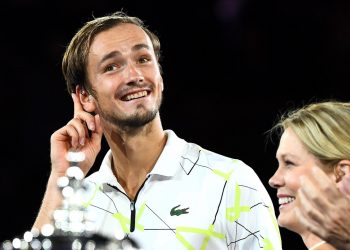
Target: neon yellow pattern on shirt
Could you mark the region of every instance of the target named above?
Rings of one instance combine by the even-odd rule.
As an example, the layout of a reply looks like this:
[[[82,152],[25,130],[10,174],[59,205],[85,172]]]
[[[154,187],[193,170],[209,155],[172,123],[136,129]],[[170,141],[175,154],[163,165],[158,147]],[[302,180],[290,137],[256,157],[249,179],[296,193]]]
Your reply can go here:
[[[87,202],[83,202],[83,206],[86,208],[90,206],[93,200],[99,191],[101,191],[101,189],[102,185],[98,184],[100,185],[96,184],[95,187],[95,189],[91,197]]]
[[[206,231],[206,229],[197,228],[185,227],[177,227],[176,230],[176,236],[179,241],[189,250],[195,250],[195,249],[185,238],[181,233],[194,233],[198,234],[205,235],[205,237],[203,241],[200,250],[205,250],[210,237],[214,237],[219,238],[221,239],[225,237],[225,235],[221,233],[216,232],[213,230],[214,226],[215,225],[209,225],[209,227]]]
[[[120,213],[118,212],[113,214],[113,217],[118,220],[121,226],[124,233],[130,233],[130,227],[126,226],[129,225],[130,225],[130,219],[129,219]]]
[[[124,233],[130,233],[130,219],[118,212],[119,213],[114,213],[113,216],[115,218],[118,220],[121,226]],[[144,231],[144,226],[139,223],[138,223],[142,216],[146,205],[143,203],[139,209],[139,211],[137,214],[135,221],[135,228],[141,231]]]
[[[263,250],[274,250],[273,244],[272,244],[270,240],[265,238],[264,240],[263,238],[263,242],[264,246]]]
[[[124,233],[130,233],[130,219],[118,212],[119,213],[114,213],[113,216],[115,218],[118,220],[121,226]],[[141,231],[144,231],[144,226],[138,223],[138,221],[141,216],[142,215],[138,216],[135,222],[135,228]]]
[[[274,214],[274,211],[272,207],[270,205],[268,212],[269,210],[270,217],[272,221],[274,226],[275,226],[276,232],[278,236],[279,240],[279,244],[280,248],[282,246],[282,242],[281,238],[278,224],[276,218]]]
[[[146,205],[144,202],[139,209],[136,216],[136,222],[138,222],[141,218],[144,212]],[[145,228],[142,228],[142,232],[144,229]]]
[[[226,218],[231,222],[233,222],[237,220],[242,212],[250,212],[250,210],[251,210],[249,206],[241,206],[240,203],[240,199],[241,195],[240,190],[240,188],[237,183],[235,189],[235,197],[234,206],[226,209]]]
[[[222,177],[227,181],[228,181],[230,177],[233,172],[233,170],[232,170],[227,173],[225,173],[217,169],[214,169],[213,172],[218,175]]]

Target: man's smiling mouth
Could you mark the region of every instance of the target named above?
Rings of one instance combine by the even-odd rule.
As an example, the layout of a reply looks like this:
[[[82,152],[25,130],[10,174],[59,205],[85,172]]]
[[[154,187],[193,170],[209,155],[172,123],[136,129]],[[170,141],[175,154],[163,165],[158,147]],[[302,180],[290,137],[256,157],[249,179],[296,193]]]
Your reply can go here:
[[[137,93],[128,94],[122,97],[121,100],[126,101],[128,101],[140,98],[147,96],[147,92],[145,89],[144,91],[136,92]]]

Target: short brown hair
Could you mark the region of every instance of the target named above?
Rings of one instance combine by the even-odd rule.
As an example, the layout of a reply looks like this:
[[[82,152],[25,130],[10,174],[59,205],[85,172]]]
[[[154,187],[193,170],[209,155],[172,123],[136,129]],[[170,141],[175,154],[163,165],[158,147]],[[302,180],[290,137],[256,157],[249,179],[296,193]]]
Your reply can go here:
[[[158,37],[146,27],[143,21],[137,17],[128,16],[125,12],[117,11],[115,13],[101,17],[95,18],[87,23],[80,29],[78,31],[72,39],[67,48],[64,54],[62,62],[62,71],[66,82],[68,93],[74,93],[77,85],[79,85],[90,93],[93,92],[87,78],[86,69],[89,50],[92,42],[96,35],[122,23],[129,23],[137,25],[147,33],[152,43],[157,60],[159,61],[160,57],[160,42]]]

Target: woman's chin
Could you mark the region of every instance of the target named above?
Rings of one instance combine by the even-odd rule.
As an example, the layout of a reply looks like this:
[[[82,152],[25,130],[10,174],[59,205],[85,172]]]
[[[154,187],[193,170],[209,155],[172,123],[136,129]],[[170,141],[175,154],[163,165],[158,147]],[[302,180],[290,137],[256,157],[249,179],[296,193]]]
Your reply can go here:
[[[292,211],[287,211],[287,209],[283,210],[285,211],[280,211],[280,213],[277,219],[279,226],[286,228],[288,228],[293,224],[296,222],[296,219],[293,212],[292,214]]]
[[[280,214],[277,219],[278,225],[283,228],[285,228],[289,230],[299,234],[302,227],[294,216],[289,216],[282,214]]]
[[[287,226],[285,221],[283,217],[284,216],[279,215],[277,221],[279,226],[285,228],[287,227],[285,226]]]

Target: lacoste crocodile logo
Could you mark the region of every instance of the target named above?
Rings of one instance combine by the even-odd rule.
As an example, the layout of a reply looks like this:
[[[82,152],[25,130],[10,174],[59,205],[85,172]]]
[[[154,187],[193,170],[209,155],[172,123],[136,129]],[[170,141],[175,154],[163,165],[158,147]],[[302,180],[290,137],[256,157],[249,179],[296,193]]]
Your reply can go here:
[[[170,212],[171,217],[172,216],[176,216],[174,215],[178,216],[180,215],[190,213],[187,210],[190,208],[188,207],[189,208],[177,209],[177,208],[181,206],[179,205],[174,207],[173,207]]]

